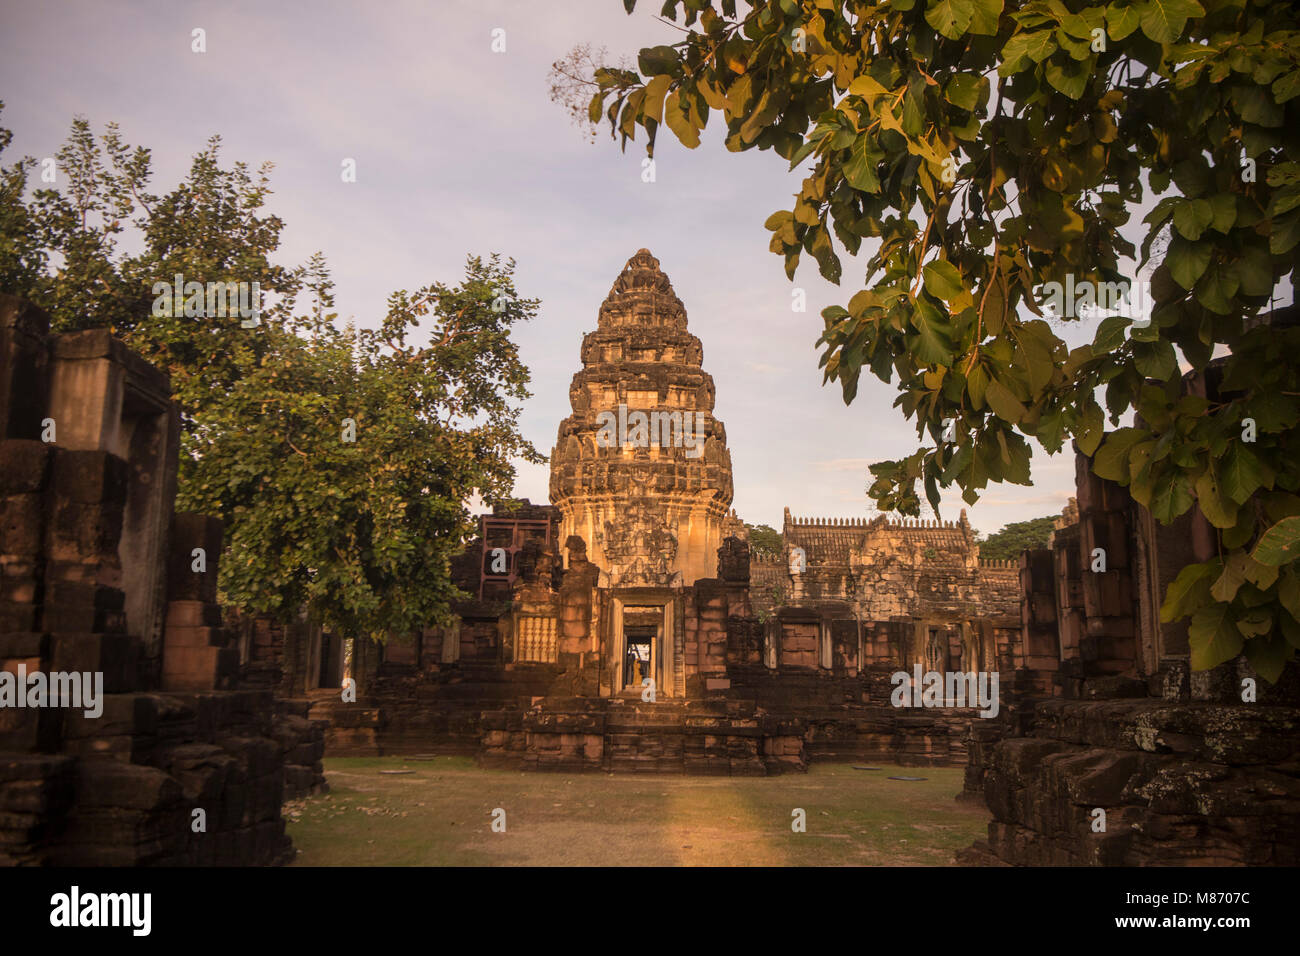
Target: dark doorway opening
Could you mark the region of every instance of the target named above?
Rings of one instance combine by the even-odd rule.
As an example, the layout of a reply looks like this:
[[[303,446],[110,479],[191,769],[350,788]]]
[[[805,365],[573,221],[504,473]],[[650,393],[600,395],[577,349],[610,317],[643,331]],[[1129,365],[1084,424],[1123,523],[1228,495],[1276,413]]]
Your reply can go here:
[[[626,644],[623,668],[625,689],[641,689],[643,680],[654,676],[654,646],[657,630],[653,627],[628,627],[625,632]]]

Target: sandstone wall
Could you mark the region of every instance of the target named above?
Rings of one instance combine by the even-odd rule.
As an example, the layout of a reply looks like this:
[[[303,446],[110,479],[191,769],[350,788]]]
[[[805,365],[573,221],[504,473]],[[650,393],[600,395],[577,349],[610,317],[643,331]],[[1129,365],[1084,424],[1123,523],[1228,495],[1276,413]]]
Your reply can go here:
[[[1300,861],[1300,786],[1294,770],[1300,761],[1300,675],[1292,663],[1276,686],[1264,684],[1241,657],[1207,672],[1190,672],[1184,638],[1157,619],[1152,599],[1186,562],[1208,558],[1212,535],[1198,536],[1207,549],[1163,547],[1145,511],[1121,487],[1092,475],[1087,457],[1076,455],[1078,500],[1069,506],[1049,549],[1027,552],[1021,562],[1024,664],[998,722],[974,729],[966,793],[983,797],[994,817],[988,837],[961,855],[966,862],[1030,865],[1293,865]],[[1258,700],[1242,701],[1242,680],[1255,680]],[[1106,571],[1092,569],[1095,548],[1105,549]]]
[[[0,671],[102,673],[102,713],[96,716],[84,707],[0,707],[0,864],[114,865],[244,865],[282,862],[293,853],[280,815],[287,756],[315,780],[319,757],[311,743],[324,729],[277,716],[270,691],[236,688],[238,656],[215,601],[221,525],[201,516],[173,515],[177,411],[169,401],[167,379],[102,331],[50,337],[47,316],[23,301],[0,295],[0,664]]]

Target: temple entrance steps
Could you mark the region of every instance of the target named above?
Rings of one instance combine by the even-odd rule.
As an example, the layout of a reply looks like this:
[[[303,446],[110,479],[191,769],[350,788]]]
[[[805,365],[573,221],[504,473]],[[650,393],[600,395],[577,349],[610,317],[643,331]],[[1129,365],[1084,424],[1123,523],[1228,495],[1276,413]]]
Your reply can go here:
[[[304,697],[308,704],[305,716],[312,721],[329,721],[325,734],[325,754],[331,756],[374,756],[380,754],[376,735],[381,722],[379,708],[360,699],[354,702],[347,702],[342,699],[342,691],[338,688],[319,688],[307,692]]]
[[[779,721],[760,711],[752,701],[734,699],[641,701],[637,696],[606,698],[545,698],[522,702],[516,708],[503,708],[482,714],[483,732],[478,760],[482,765],[568,772],[588,771],[733,775],[765,775],[806,769],[802,725],[798,722]]]

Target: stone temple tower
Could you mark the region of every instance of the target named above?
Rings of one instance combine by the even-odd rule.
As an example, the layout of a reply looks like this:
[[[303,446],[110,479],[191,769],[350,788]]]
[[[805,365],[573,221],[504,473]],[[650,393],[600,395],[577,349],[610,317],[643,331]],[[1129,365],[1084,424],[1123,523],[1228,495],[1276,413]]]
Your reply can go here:
[[[688,586],[698,579],[717,576],[717,553],[727,527],[736,521],[727,514],[733,495],[732,470],[723,423],[714,418],[715,389],[712,377],[702,369],[702,342],[687,329],[687,312],[651,252],[642,248],[628,261],[599,310],[597,331],[585,334],[581,349],[582,368],[569,386],[573,413],[560,424],[552,459],[550,499],[562,512],[560,542],[575,534],[586,542],[589,559],[608,574],[602,585],[613,588],[667,588]]]

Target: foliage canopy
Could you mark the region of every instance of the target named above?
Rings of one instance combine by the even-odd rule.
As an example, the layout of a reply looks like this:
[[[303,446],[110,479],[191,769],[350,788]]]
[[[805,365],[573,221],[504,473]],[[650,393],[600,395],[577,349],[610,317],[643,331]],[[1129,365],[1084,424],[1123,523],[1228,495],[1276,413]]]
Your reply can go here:
[[[1291,5],[1258,0],[758,0],[739,12],[734,0],[667,0],[661,16],[684,22],[681,42],[641,49],[636,70],[601,67],[591,77],[590,120],[605,119],[624,145],[642,128],[651,154],[663,126],[693,149],[713,112],[722,114],[728,151],[773,150],[803,177],[792,208],[773,213],[765,225],[791,279],[806,256],[830,282],[842,282],[842,254],[866,256],[865,280],[823,313],[821,365],[851,403],[864,370],[899,389],[896,403],[929,441],[907,458],[874,465],[871,495],[881,507],[916,514],[922,493],[938,509],[940,489],[956,486],[970,504],[990,482],[1030,483],[1030,439],[1054,454],[1072,439],[1101,476],[1121,483],[1164,524],[1197,507],[1218,534],[1219,557],[1188,567],[1167,592],[1166,620],[1189,616],[1193,666],[1205,669],[1245,651],[1257,671],[1274,680],[1300,644],[1300,362],[1300,329],[1260,321],[1278,284],[1293,279],[1300,240],[1300,42]],[[1091,343],[1070,349],[1043,317],[1041,285],[1123,283],[1127,261],[1149,272],[1154,311],[1146,327],[1120,314],[1102,320]],[[1210,398],[1184,382],[1222,356],[1222,384]],[[1138,244],[1121,231],[1142,202],[1152,204]],[[951,420],[957,440],[943,440]]]
[[[283,222],[265,212],[271,165],[254,174],[242,163],[222,168],[217,136],[194,158],[188,176],[168,194],[152,195],[150,151],[126,147],[113,124],[99,141],[80,117],[57,157],[57,188],[27,188],[37,162],[29,157],[0,169],[0,289],[24,296],[52,314],[55,332],[107,326],[169,375],[183,425],[178,507],[223,518],[227,551],[221,564],[221,587],[228,601],[245,611],[288,618],[306,606],[326,627],[348,635],[402,633],[444,619],[457,592],[449,578],[449,563],[473,529],[466,503],[476,491],[489,504],[508,500],[515,475],[511,459],[543,460],[518,431],[516,402],[527,397],[528,373],[510,336],[512,326],[535,316],[538,302],[515,294],[512,260],[468,258],[464,280],[393,293],[374,328],[338,327],[329,269],[320,253],[295,269],[273,264]],[[265,299],[257,325],[245,328],[241,316],[187,316],[152,288],[180,273],[187,282],[258,282]],[[0,129],[0,152],[12,137]]]
[[[1018,559],[1022,551],[1028,549],[1043,548],[1047,546],[1054,528],[1055,516],[1046,516],[1025,521],[1008,523],[1001,529],[979,542],[981,558],[1005,560]]]

